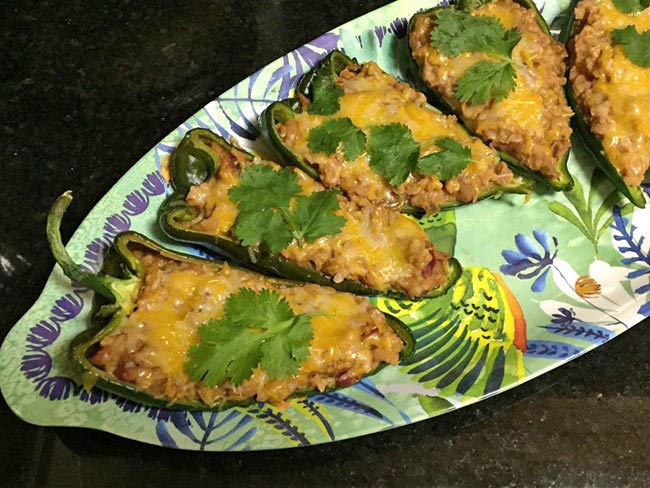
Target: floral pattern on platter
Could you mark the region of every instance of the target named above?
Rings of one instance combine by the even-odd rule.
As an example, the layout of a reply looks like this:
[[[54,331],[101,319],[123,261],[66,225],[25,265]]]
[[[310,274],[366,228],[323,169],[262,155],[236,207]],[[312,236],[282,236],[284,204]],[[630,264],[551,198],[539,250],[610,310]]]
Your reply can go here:
[[[414,302],[374,298],[378,308],[397,316],[412,328],[417,340],[416,353],[398,367],[390,367],[343,390],[292,400],[285,409],[262,403],[220,412],[190,412],[146,407],[98,389],[85,390],[66,356],[71,338],[85,329],[93,295],[88,290],[70,285],[56,268],[37,303],[10,332],[0,351],[0,385],[7,402],[18,415],[32,423],[89,427],[169,448],[217,451],[296,447],[344,439],[404,425],[436,416],[505,390],[561,364],[609,340],[650,315],[650,211],[631,208],[593,168],[592,160],[577,145],[569,164],[578,184],[570,193],[533,197],[526,206],[522,197],[513,195],[421,219],[419,223],[439,249],[460,256],[466,270],[449,293],[436,299]],[[234,138],[242,147],[268,154],[268,148],[258,138],[257,117],[269,103],[289,97],[298,80],[328,52],[337,47],[362,61],[373,60],[401,79],[407,79],[409,66],[405,48],[406,21],[415,11],[432,6],[428,0],[399,0],[317,38],[251,75],[191,117],[145,155],[96,206],[67,245],[70,252],[88,271],[99,271],[104,255],[117,233],[133,229],[151,235],[176,249],[207,257],[211,253],[166,241],[156,230],[156,210],[169,191],[166,162],[185,132],[196,127],[208,128],[227,138]],[[549,21],[564,8],[565,0],[542,3]],[[512,219],[512,205],[517,205],[516,218]],[[483,226],[477,239],[477,222]]]

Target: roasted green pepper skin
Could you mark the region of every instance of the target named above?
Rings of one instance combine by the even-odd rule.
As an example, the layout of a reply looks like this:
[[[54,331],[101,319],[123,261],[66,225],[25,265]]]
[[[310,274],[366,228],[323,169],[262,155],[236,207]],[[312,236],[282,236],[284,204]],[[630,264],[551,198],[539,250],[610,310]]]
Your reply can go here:
[[[366,296],[384,296],[401,299],[410,299],[402,293],[390,290],[383,292],[366,286],[358,281],[346,280],[336,284],[329,275],[297,265],[278,254],[272,254],[262,247],[247,247],[232,239],[188,229],[178,224],[195,216],[193,211],[187,204],[185,198],[191,186],[201,183],[211,176],[219,166],[218,155],[211,150],[203,151],[187,147],[193,146],[198,139],[206,148],[208,139],[218,144],[228,151],[238,151],[246,154],[241,149],[235,148],[220,137],[205,129],[195,129],[188,132],[172,157],[170,171],[175,192],[160,207],[158,218],[160,227],[172,239],[209,248],[254,270],[269,275],[297,281],[304,281],[334,288],[338,290]],[[462,272],[461,267],[456,259],[450,258],[448,280],[443,286],[418,299],[430,298],[444,294],[455,282]],[[194,182],[190,185],[184,185],[189,181]]]
[[[298,97],[272,103],[260,116],[261,134],[277,153],[281,164],[298,167],[315,179],[319,179],[318,170],[309,164],[306,160],[295,153],[284,143],[277,130],[276,124],[283,123],[297,115],[301,110]],[[350,64],[357,62],[336,49],[326,56],[319,65],[304,76],[297,88],[297,93],[311,99],[311,90],[315,79],[319,77],[326,77],[333,83],[338,74]],[[521,183],[496,187],[480,195],[477,200],[481,200],[503,193],[513,193],[526,194],[532,192],[530,183],[524,179]],[[409,205],[404,205],[399,209],[403,213],[421,217],[424,213],[423,209]],[[442,205],[441,211],[455,207],[465,205],[465,203],[451,202]],[[509,163],[501,153],[500,158]]]
[[[644,209],[646,201],[643,192],[640,187],[633,187],[626,185],[620,173],[607,156],[601,141],[590,129],[590,125],[579,105],[568,74],[569,67],[567,71],[567,77],[566,92],[569,103],[574,113],[572,120],[574,127],[592,156],[597,166],[607,177],[619,192],[626,196],[634,205]],[[575,8],[580,0],[573,0],[570,5],[558,40],[563,43],[569,48],[569,43],[574,34],[575,20]]]
[[[144,274],[144,268],[132,251],[134,247],[155,252],[169,259],[179,262],[205,264],[218,269],[224,264],[167,250],[139,233],[127,231],[116,236],[112,245],[104,260],[101,271],[97,275],[81,270],[69,257],[62,242],[59,229],[61,218],[71,199],[69,192],[58,198],[48,216],[48,238],[54,256],[68,277],[95,291],[89,328],[74,338],[71,344],[70,355],[87,388],[94,386],[141,404],[164,409],[221,411],[233,407],[254,404],[256,400],[232,401],[217,405],[208,405],[201,402],[185,400],[170,401],[155,397],[129,383],[120,380],[93,365],[90,360],[99,347],[100,341],[114,331],[131,311]],[[415,340],[410,330],[397,318],[384,313],[390,326],[405,344],[399,356],[403,358],[412,354],[415,347]],[[267,282],[295,286],[302,284],[291,280],[263,277]],[[319,393],[313,389],[293,393],[292,398]],[[385,366],[385,362],[366,376],[373,375]],[[125,295],[124,290],[130,291]]]
[[[513,171],[527,178],[538,181],[556,191],[570,191],[575,183],[567,168],[570,149],[558,160],[558,168],[560,172],[560,176],[554,179],[545,178],[540,174],[529,169],[513,156],[502,151],[498,151],[500,158],[508,164]],[[421,74],[421,69],[414,57],[409,45],[411,68],[409,78],[417,88],[425,94],[432,104],[441,109],[444,113],[456,116],[470,134],[480,138],[478,134],[472,131],[464,117],[445,101],[441,94],[431,89],[424,80]],[[512,0],[523,7],[534,11],[539,25],[546,34],[552,36],[549,27],[534,2],[527,0]],[[457,7],[435,7],[415,14],[408,23],[407,31],[409,37],[418,18],[425,17],[434,17],[441,9]],[[459,0],[457,9],[468,12],[493,0]]]

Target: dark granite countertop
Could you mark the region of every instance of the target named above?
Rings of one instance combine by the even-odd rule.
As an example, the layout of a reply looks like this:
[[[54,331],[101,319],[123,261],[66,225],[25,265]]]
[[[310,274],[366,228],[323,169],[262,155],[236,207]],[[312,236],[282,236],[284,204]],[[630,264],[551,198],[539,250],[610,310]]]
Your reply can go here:
[[[327,30],[388,2],[384,1],[232,1],[136,2],[120,0],[106,2],[17,0],[0,4],[0,159],[4,177],[0,178],[0,279],[0,339],[37,298],[54,263],[44,239],[45,213],[53,199],[64,190],[75,189],[76,200],[64,222],[63,236],[66,240],[96,202],[138,158],[171,130],[220,93],[264,65]],[[328,445],[285,451],[236,454],[205,454],[162,449],[87,430],[36,427],[20,421],[0,399],[0,486],[8,486],[203,486],[430,485],[455,486],[650,486],[650,370],[647,359],[650,342],[646,323],[566,366],[494,398],[439,418],[387,432]]]

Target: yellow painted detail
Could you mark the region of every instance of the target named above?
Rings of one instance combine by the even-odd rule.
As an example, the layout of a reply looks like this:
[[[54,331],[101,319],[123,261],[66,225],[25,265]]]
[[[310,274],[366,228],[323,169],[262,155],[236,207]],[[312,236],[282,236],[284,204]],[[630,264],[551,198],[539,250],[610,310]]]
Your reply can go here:
[[[591,298],[599,296],[601,293],[601,285],[593,278],[587,275],[585,276],[581,276],[576,280],[574,288],[577,294],[584,298]]]
[[[403,318],[409,316],[414,319],[416,318],[413,314],[429,302],[426,300],[412,301],[408,301],[385,298],[378,298],[375,305],[383,312],[387,313],[399,318]]]

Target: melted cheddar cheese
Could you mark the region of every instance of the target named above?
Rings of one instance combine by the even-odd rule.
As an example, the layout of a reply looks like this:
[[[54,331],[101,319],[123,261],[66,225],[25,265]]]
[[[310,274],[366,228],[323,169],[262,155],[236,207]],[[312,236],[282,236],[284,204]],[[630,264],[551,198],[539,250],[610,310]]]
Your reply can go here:
[[[257,275],[225,266],[221,270],[205,265],[174,262],[151,253],[141,257],[146,266],[144,282],[134,310],[113,333],[102,340],[99,350],[91,360],[94,364],[124,381],[131,382],[155,396],[173,401],[178,399],[201,400],[208,404],[252,398],[262,401],[281,402],[294,392],[309,389],[323,390],[327,388],[355,382],[373,370],[382,362],[396,363],[402,346],[401,341],[388,325],[384,316],[365,299],[313,285],[287,286],[274,284]],[[207,320],[221,317],[227,296],[243,287],[259,290],[266,288],[274,289],[286,299],[295,313],[314,313],[312,324],[314,336],[310,346],[310,354],[296,375],[281,380],[268,378],[262,369],[257,368],[251,378],[237,388],[227,383],[212,388],[190,381],[184,369],[190,347],[199,342],[198,327]]]
[[[347,222],[339,234],[327,236],[310,243],[292,244],[280,253],[283,257],[304,267],[322,272],[330,276],[337,282],[347,279],[360,281],[366,285],[379,290],[398,290],[410,296],[420,296],[443,284],[447,278],[447,256],[437,252],[429,242],[426,234],[414,221],[394,210],[372,207],[362,208],[339,195],[340,210],[336,213],[345,218]],[[228,153],[222,148],[214,147],[214,151],[220,151],[221,164],[214,176],[202,184],[191,188],[186,199],[198,216],[192,221],[179,224],[192,229],[235,240],[233,227],[238,211],[237,206],[228,197],[229,189],[238,184],[240,171],[248,164],[264,164],[279,169],[275,163],[258,160],[231,164]],[[297,168],[293,168],[304,195],[325,190],[322,185]]]
[[[317,168],[322,182],[329,187],[340,187],[348,194],[370,202],[393,206],[409,204],[423,208],[428,213],[435,213],[444,204],[450,202],[469,202],[477,200],[482,193],[497,185],[505,185],[513,181],[512,173],[500,162],[495,151],[489,148],[478,139],[468,134],[457,122],[454,116],[446,116],[427,106],[425,96],[380,70],[376,63],[366,63],[360,67],[351,65],[338,76],[337,85],[344,89],[344,95],[339,98],[340,107],[336,114],[326,117],[303,111],[294,118],[279,126],[279,132],[291,150]],[[420,144],[420,155],[424,156],[441,150],[434,141],[441,137],[450,137],[470,148],[473,161],[459,176],[446,182],[440,181],[437,176],[411,175],[400,187],[393,187],[371,167],[368,154],[364,152],[354,161],[347,161],[339,148],[334,156],[311,152],[308,142],[310,130],[320,125],[328,118],[345,118],[349,118],[354,125],[367,133],[373,125],[403,124],[409,128],[414,140]]]
[[[626,183],[633,186],[640,184],[650,164],[650,119],[647,115],[650,111],[650,68],[640,67],[628,59],[621,45],[612,45],[611,30],[633,26],[640,32],[650,30],[650,8],[634,14],[622,14],[610,0],[586,0],[581,2],[576,10],[579,31],[573,42],[572,66],[570,74],[580,105],[591,122],[593,132],[600,137],[609,160],[617,167]]]
[[[465,52],[450,58],[430,45],[430,33],[435,28],[434,19],[425,16],[418,18],[409,39],[413,54],[420,67],[420,75],[427,85],[442,96],[463,118],[469,127],[496,148],[512,155],[530,169],[548,178],[560,177],[558,163],[569,148],[571,130],[569,124],[571,113],[563,93],[564,67],[563,59],[566,55],[563,46],[544,33],[538,24],[534,11],[526,9],[510,0],[493,0],[470,12],[473,16],[486,16],[498,19],[505,29],[517,28],[522,38],[513,49],[512,54],[516,76],[515,88],[507,97],[499,101],[492,100],[480,105],[460,103],[455,94],[456,84],[469,68],[483,60],[495,61],[491,55],[484,53]]]

